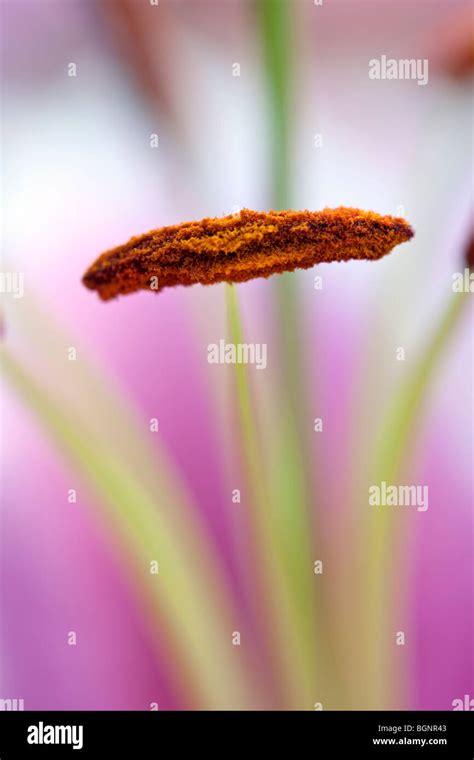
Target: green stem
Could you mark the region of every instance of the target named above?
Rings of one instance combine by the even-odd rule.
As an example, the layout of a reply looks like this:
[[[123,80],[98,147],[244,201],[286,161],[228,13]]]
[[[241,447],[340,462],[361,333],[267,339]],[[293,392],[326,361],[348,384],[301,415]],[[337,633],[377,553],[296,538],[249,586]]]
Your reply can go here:
[[[260,0],[259,6],[264,62],[269,94],[271,147],[272,189],[275,207],[280,210],[288,206],[289,179],[289,147],[288,142],[290,114],[289,103],[291,83],[291,43],[288,39],[291,22],[290,6],[286,0]]]
[[[370,517],[368,543],[370,551],[366,568],[368,589],[367,603],[370,611],[368,617],[368,642],[367,661],[370,665],[374,688],[371,698],[371,706],[381,708],[387,704],[385,697],[387,684],[393,683],[395,692],[400,691],[403,678],[400,666],[393,668],[393,650],[390,657],[390,637],[394,636],[395,619],[401,620],[400,611],[391,609],[392,592],[400,583],[400,566],[394,559],[400,560],[398,549],[400,542],[399,515],[386,508],[370,507],[374,510]],[[407,461],[417,436],[417,426],[427,391],[442,357],[468,303],[467,293],[455,293],[450,300],[433,335],[416,367],[396,397],[384,421],[374,464],[374,485],[383,482],[395,485]],[[392,572],[389,562],[395,566]]]
[[[251,396],[245,364],[236,364],[235,372],[239,410],[247,472],[249,477],[249,485],[253,490],[257,504],[265,500],[265,491],[263,483],[263,470],[258,466],[259,458],[259,450],[253,417]],[[226,284],[225,288],[227,301],[227,311],[230,334],[233,344],[244,344],[243,331],[237,297],[237,290],[235,285]]]
[[[114,444],[99,440],[85,418],[75,412],[74,407],[60,402],[49,393],[32,374],[27,372],[7,350],[2,350],[2,370],[15,389],[39,418],[46,430],[96,496],[96,505],[101,511],[107,527],[118,539],[127,559],[138,596],[143,600],[153,635],[153,643],[167,641],[179,666],[173,669],[187,700],[201,708],[246,709],[258,700],[253,679],[235,659],[230,638],[237,613],[229,597],[229,589],[220,582],[220,568],[205,535],[198,532],[191,511],[186,511],[191,528],[180,520],[181,505],[174,494],[167,492],[166,486],[152,493],[129,465],[128,459],[114,452]],[[150,575],[150,560],[159,560],[159,575]],[[227,675],[223,684],[222,673]],[[123,405],[121,414],[127,413]]]
[[[321,663],[330,661],[326,651],[321,600],[316,578],[312,572],[314,559],[321,559],[322,553],[314,534],[315,523],[310,504],[308,484],[311,470],[304,444],[309,421],[304,411],[307,395],[301,351],[302,332],[297,284],[294,274],[279,276],[276,281],[276,305],[281,361],[280,372],[279,435],[268,444],[273,452],[273,474],[271,486],[274,509],[275,529],[279,530],[279,543],[287,594],[291,602],[297,645],[305,662],[305,677],[301,682],[300,699],[330,702],[334,691],[334,678],[328,677],[323,685]],[[260,0],[259,5],[262,45],[269,99],[271,148],[272,206],[278,210],[290,207],[290,153],[291,113],[290,104],[294,56],[293,15],[296,9],[286,0]]]
[[[308,559],[308,533],[306,521],[301,524],[301,514],[296,507],[300,500],[298,479],[292,480],[292,438],[286,441],[280,472],[273,473],[271,483],[267,477],[264,459],[261,455],[256,430],[256,418],[247,371],[245,365],[236,365],[236,376],[240,426],[246,471],[253,498],[250,514],[254,559],[259,572],[256,594],[256,601],[262,618],[262,608],[266,609],[265,644],[273,647],[272,660],[278,665],[279,685],[283,700],[282,705],[301,709],[308,708],[316,701],[314,675],[312,664],[316,644],[312,629],[307,623],[312,620],[311,613],[313,584],[312,564]],[[244,342],[235,286],[226,285],[229,328],[232,340],[235,344]],[[266,439],[265,446],[271,448],[272,444]]]

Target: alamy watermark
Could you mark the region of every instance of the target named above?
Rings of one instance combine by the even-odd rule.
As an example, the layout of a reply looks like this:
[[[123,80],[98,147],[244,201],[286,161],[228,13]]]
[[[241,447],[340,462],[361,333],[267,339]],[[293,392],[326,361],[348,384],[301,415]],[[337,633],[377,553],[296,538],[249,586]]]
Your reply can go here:
[[[15,698],[0,698],[0,711],[24,711],[24,700]]]
[[[453,711],[474,711],[474,698],[471,698],[469,694],[465,694],[463,698],[457,698],[452,701],[452,707]]]
[[[457,292],[474,293],[474,272],[469,269],[465,267],[464,272],[457,272],[453,273],[452,278],[452,291]]]
[[[0,294],[7,294],[11,295],[15,298],[23,298],[24,294],[24,274],[20,272],[0,272]]]
[[[27,738],[28,744],[33,745],[54,745],[63,744],[72,745],[72,750],[83,749],[83,725],[45,725],[42,721],[37,724],[33,724],[28,727]]]
[[[378,485],[371,485],[369,488],[369,506],[389,506],[414,507],[420,512],[424,512],[428,510],[429,503],[428,490],[428,486],[424,485],[389,485],[384,480]]]
[[[378,59],[371,59],[368,64],[369,68],[369,78],[377,80],[416,80],[418,85],[424,85],[428,84],[429,78],[429,66],[428,59],[394,59],[383,55]]]
[[[257,369],[265,369],[267,366],[267,343],[253,343],[239,344],[229,343],[222,339],[217,343],[209,344],[207,349],[208,353],[207,359],[209,364],[250,364],[255,365]]]

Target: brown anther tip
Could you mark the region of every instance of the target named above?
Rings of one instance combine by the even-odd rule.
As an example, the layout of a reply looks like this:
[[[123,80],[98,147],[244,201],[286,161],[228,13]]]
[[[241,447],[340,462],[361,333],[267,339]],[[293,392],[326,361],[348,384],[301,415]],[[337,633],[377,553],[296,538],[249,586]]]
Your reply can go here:
[[[127,243],[102,254],[85,273],[82,281],[89,289],[96,290],[103,300],[142,289],[155,291],[176,285],[211,284],[223,282],[235,283],[297,269],[307,269],[319,263],[357,259],[376,260],[386,255],[397,245],[410,239],[414,234],[409,224],[403,219],[350,208],[341,207],[316,212],[306,211],[279,211],[259,212],[243,209],[239,214],[164,227],[132,239]]]
[[[474,271],[474,232],[470,238],[465,251],[465,262],[467,267],[472,271]]]

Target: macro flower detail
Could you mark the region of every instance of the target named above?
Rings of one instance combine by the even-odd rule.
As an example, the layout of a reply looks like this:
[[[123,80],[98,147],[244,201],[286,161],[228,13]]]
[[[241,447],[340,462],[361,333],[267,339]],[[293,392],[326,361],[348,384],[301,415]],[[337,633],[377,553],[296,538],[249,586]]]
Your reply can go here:
[[[279,211],[259,212],[243,209],[239,214],[164,227],[133,238],[128,242],[102,254],[85,273],[82,283],[105,300],[142,289],[155,291],[176,285],[211,284],[223,282],[235,283],[297,269],[307,269],[319,263],[357,259],[376,260],[386,255],[397,245],[410,239],[414,234],[409,224],[403,219],[350,208],[339,207],[316,212],[306,211]]]

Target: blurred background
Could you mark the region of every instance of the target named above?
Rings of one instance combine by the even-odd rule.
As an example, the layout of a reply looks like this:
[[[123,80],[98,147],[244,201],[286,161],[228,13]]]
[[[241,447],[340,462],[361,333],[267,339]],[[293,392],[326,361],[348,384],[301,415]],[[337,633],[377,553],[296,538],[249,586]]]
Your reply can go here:
[[[473,693],[473,559],[472,314],[469,293],[453,293],[453,273],[463,273],[472,226],[472,6],[459,1],[215,0],[2,1],[2,271],[24,275],[24,295],[2,294],[1,633],[1,699],[24,699],[24,709],[452,709],[453,701]],[[226,286],[176,288],[154,295],[143,291],[105,304],[81,285],[82,274],[99,253],[151,228],[248,209],[320,209],[342,204],[407,218],[416,237],[379,262],[335,264],[240,285],[235,289],[245,341],[268,344],[267,370],[207,364],[207,345],[233,337]],[[429,509],[369,507],[368,488],[382,482],[429,486]],[[382,57],[429,60],[429,81],[369,79],[369,60]]]

